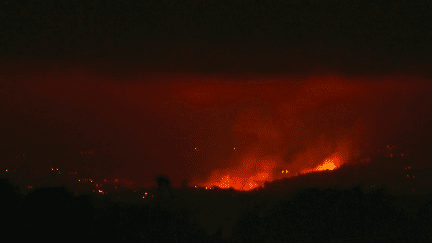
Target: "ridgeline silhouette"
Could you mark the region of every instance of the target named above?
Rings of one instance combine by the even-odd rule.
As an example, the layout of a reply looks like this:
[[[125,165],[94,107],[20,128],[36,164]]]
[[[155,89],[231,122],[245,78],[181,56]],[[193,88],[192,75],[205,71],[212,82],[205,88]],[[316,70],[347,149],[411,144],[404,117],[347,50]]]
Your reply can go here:
[[[48,233],[56,242],[64,239],[77,241],[81,240],[99,242],[107,241],[178,242],[252,242],[273,241],[278,242],[310,240],[320,242],[324,241],[371,242],[392,239],[400,241],[430,242],[432,238],[432,193],[426,190],[421,194],[408,190],[400,190],[395,194],[391,185],[385,184],[389,176],[396,176],[395,180],[402,180],[398,171],[383,175],[390,161],[393,166],[403,162],[374,157],[372,162],[367,164],[350,164],[333,171],[323,171],[266,183],[264,187],[248,192],[243,192],[215,187],[211,190],[188,187],[186,180],[181,188],[173,188],[170,179],[166,174],[154,177],[158,187],[131,191],[111,192],[107,195],[90,191],[77,195],[67,187],[50,187],[36,188],[26,195],[20,195],[18,188],[6,179],[1,180],[2,209],[6,209],[4,220],[9,223],[2,227],[7,232],[17,228],[23,229],[26,233],[14,236],[16,241],[46,239]],[[431,174],[430,167],[416,172],[419,178],[425,177],[425,186]],[[353,183],[349,186],[340,186],[343,181]],[[375,183],[376,187],[371,187],[371,183]],[[409,182],[408,186],[415,185]]]

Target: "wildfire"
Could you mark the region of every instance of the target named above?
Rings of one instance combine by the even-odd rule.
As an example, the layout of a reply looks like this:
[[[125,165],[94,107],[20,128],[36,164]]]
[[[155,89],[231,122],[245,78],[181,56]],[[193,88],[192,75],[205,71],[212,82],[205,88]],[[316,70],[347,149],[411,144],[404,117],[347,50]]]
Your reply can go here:
[[[323,164],[314,169],[318,171],[325,170],[332,170],[336,168],[336,166],[333,162],[333,160],[326,160]]]
[[[226,189],[232,187],[237,190],[243,190],[247,191],[257,187],[259,186],[257,182],[262,181],[266,181],[269,177],[269,173],[267,172],[260,172],[253,176],[248,177],[250,178],[245,177],[233,176],[227,175],[221,178],[219,182],[206,184],[208,185],[206,186],[210,188],[213,186],[217,186],[221,188]]]
[[[215,170],[207,182],[200,183],[200,186],[210,188],[216,186],[223,189],[233,188],[236,190],[248,191],[261,186],[266,181],[271,181],[280,177],[281,174],[289,176],[289,175],[309,173],[317,171],[333,170],[339,168],[341,164],[345,161],[345,156],[347,153],[347,149],[340,145],[338,150],[326,158],[319,164],[314,167],[304,168],[297,173],[293,173],[293,171],[288,169],[273,171],[277,164],[281,163],[281,159],[277,156],[260,157],[260,156],[252,153],[244,156],[238,166],[224,171]],[[306,156],[301,162],[307,161],[309,164],[313,163],[319,158]],[[306,163],[302,163],[303,166]]]
[[[227,176],[223,177],[219,185],[217,185],[221,188],[229,188],[231,184],[230,180],[229,175],[225,175]]]
[[[334,154],[329,157],[330,158],[325,159],[323,163],[319,165],[314,168],[310,169],[305,169],[300,172],[303,173],[303,174],[308,173],[315,171],[332,170],[337,169],[341,163],[342,158],[341,157],[338,153],[334,153]]]
[[[242,190],[247,191],[260,186],[260,183],[268,180],[272,178],[272,170],[277,162],[278,158],[270,157],[265,158],[253,155],[249,155],[244,158],[239,166],[231,169],[224,172],[218,171],[214,171],[209,181],[200,186],[207,187],[212,187],[216,186],[225,189],[233,187],[236,190]]]
[[[250,190],[258,186],[258,184],[253,181],[252,181],[248,183],[247,188],[244,188],[244,190]]]

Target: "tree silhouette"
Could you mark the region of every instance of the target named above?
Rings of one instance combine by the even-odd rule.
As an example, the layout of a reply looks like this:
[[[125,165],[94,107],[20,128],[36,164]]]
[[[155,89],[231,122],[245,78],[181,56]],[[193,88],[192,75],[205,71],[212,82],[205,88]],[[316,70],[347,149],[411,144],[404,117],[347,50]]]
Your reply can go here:
[[[188,186],[189,180],[187,179],[183,179],[181,184],[182,188],[187,188]]]
[[[166,190],[171,188],[171,182],[170,178],[166,175],[162,175],[164,174],[155,176],[155,179],[158,185],[159,190]]]

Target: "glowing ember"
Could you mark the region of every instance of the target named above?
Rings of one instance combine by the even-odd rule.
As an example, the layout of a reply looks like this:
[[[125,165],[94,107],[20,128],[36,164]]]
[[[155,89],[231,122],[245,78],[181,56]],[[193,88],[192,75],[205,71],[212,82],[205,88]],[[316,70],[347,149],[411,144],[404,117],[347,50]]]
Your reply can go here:
[[[253,181],[252,181],[248,183],[247,186],[244,187],[243,190],[250,190],[257,187],[259,185]]]
[[[232,187],[236,190],[243,190],[247,191],[257,187],[258,185],[259,184],[254,181],[265,181],[268,176],[268,173],[260,173],[255,176],[248,178],[235,177],[231,177],[227,175],[222,178],[219,183],[211,183],[206,187],[211,187],[215,185],[221,188],[226,189]]]
[[[228,174],[227,176],[223,177],[220,184],[218,186],[222,188],[229,188],[231,183],[230,184],[230,179]]]

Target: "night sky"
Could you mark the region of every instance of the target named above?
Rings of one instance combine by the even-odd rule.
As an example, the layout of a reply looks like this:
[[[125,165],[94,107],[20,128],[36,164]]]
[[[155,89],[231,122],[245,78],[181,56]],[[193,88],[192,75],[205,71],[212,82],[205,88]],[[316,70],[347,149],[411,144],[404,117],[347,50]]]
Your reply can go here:
[[[283,177],[281,170],[289,171],[289,176],[315,168],[330,160],[337,166],[364,158],[371,152],[392,144],[421,158],[430,150],[432,93],[431,77],[432,63],[430,3],[417,1],[141,1],[91,1],[0,1],[0,152],[0,169],[18,168],[29,178],[53,167],[68,171],[77,171],[93,178],[121,179],[140,185],[154,185],[154,175],[167,174],[177,187],[186,179],[190,186],[220,184],[228,174],[235,189],[246,189],[250,183],[257,185]],[[422,159],[415,165],[420,168],[430,167],[430,161]],[[25,159],[16,159],[24,154]]]

